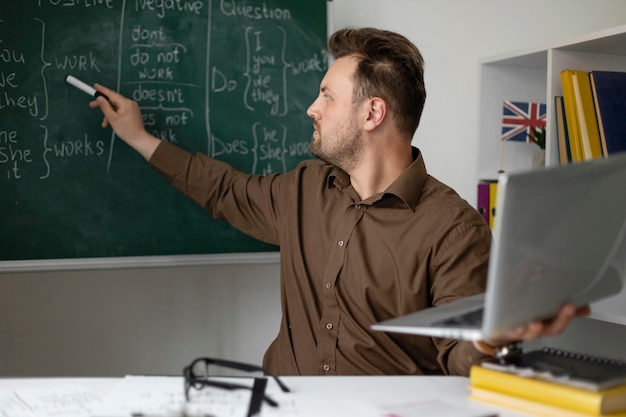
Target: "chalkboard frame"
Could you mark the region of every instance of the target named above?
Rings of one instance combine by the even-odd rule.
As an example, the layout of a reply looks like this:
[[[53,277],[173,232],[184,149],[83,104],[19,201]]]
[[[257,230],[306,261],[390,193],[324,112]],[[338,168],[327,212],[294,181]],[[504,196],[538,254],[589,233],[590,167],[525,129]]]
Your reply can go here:
[[[246,253],[205,254],[199,255],[180,255],[166,256],[168,255],[100,258],[77,258],[7,261],[0,262],[0,273],[33,272],[43,272],[69,270],[127,269],[138,268],[183,267],[218,265],[278,264],[280,257],[279,252],[251,252]]]

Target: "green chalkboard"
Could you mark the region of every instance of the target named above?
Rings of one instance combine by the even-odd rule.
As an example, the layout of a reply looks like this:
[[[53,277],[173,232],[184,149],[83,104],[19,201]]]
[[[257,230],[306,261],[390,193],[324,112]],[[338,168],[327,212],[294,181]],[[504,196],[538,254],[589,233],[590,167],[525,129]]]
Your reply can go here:
[[[278,248],[250,238],[212,217],[176,191],[109,130],[101,128],[102,114],[88,107],[90,96],[64,82],[68,73],[89,84],[98,82],[136,100],[141,106],[147,130],[188,150],[203,152],[247,172],[263,175],[290,170],[307,157],[312,125],[305,110],[315,97],[328,62],[324,49],[327,17],[325,0],[1,0],[0,5],[0,261],[46,260],[273,252]]]

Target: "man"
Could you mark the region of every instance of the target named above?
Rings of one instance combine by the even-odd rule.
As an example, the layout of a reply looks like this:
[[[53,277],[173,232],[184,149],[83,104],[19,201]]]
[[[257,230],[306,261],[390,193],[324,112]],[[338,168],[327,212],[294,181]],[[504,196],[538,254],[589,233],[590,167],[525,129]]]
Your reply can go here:
[[[280,245],[282,318],[278,336],[265,354],[263,366],[280,375],[388,374],[467,374],[470,366],[492,352],[493,346],[560,332],[576,312],[568,305],[555,320],[545,323],[532,323],[502,340],[477,343],[370,331],[370,325],[379,321],[484,291],[490,243],[490,230],[480,215],[451,189],[427,174],[422,154],[410,144],[421,115],[426,95],[423,79],[423,60],[417,48],[402,35],[374,29],[346,30],[337,31],[328,41],[328,50],[336,59],[321,82],[320,93],[306,112],[313,120],[314,132],[309,151],[321,160],[305,161],[291,172],[263,177],[239,173],[226,164],[199,154],[193,155],[146,133],[137,104],[97,84],[96,89],[109,97],[110,102],[101,97],[90,104],[104,112],[103,128],[111,124],[117,135],[135,149],[172,184],[211,213],[256,238]]]

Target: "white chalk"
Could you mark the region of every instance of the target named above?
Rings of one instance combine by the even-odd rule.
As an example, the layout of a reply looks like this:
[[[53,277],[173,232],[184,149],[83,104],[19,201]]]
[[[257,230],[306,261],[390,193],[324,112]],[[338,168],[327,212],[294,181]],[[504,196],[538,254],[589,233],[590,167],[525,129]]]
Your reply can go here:
[[[79,89],[89,95],[93,97],[104,96],[108,101],[108,98],[103,94],[99,92],[92,87],[71,75],[67,75],[65,79],[67,83]]]

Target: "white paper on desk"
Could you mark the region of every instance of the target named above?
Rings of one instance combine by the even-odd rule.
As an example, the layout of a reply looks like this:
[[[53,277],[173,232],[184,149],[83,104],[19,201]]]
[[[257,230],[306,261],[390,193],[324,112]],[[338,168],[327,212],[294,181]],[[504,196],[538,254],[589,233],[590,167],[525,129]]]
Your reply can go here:
[[[157,416],[171,417],[179,416],[183,408],[188,415],[215,415],[221,417],[246,417],[252,392],[245,390],[229,391],[207,387],[202,390],[194,392],[191,402],[185,406],[183,386],[184,387],[183,377],[151,377],[128,376],[105,398],[102,406],[95,411],[93,417],[128,417],[134,413],[152,417]],[[283,393],[273,380],[269,378],[266,393],[280,405],[275,408],[264,403],[259,417],[344,417],[349,416],[370,417],[379,417],[378,408],[357,399],[343,398],[339,395],[332,395],[316,393],[298,392]],[[221,398],[222,405],[231,405],[218,410],[206,408],[202,401],[208,400],[212,396]],[[252,386],[253,378],[246,378],[249,382]],[[242,379],[237,378],[236,383],[242,383]]]
[[[17,396],[13,390],[0,390],[0,417],[34,417],[27,405],[22,402]]]
[[[363,417],[380,417],[377,407],[361,399],[352,398],[343,396],[339,393],[322,393],[296,392],[284,393],[278,389],[278,391],[268,390],[267,394],[279,403],[279,407],[275,408],[264,405],[261,410],[260,417],[350,417],[354,416]]]
[[[179,416],[184,411],[185,415],[195,416],[246,417],[252,393],[250,390],[228,390],[212,387],[205,387],[201,390],[191,389],[190,394],[191,401],[186,403],[184,393],[184,379],[180,377],[138,376],[126,376],[105,399],[101,407],[94,411],[93,417],[127,417],[132,415],[157,416]],[[253,385],[254,378],[237,378],[236,383]],[[231,380],[227,378],[219,378],[223,380]]]
[[[91,391],[85,387],[79,385],[65,384],[48,387],[38,387],[18,389],[13,391],[15,396],[23,403],[30,412],[30,414],[20,414],[24,411],[15,406],[13,413],[5,415],[13,417],[29,416],[44,417],[89,417],[94,409],[101,404],[101,399]]]
[[[421,401],[413,403],[399,404],[381,407],[381,413],[378,417],[422,417],[426,416],[431,417],[496,417],[497,414],[480,411],[469,410],[464,407],[440,400],[430,400],[426,401]]]

